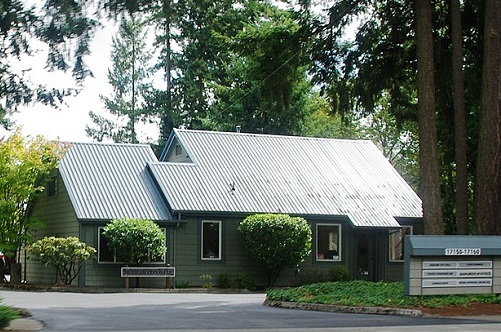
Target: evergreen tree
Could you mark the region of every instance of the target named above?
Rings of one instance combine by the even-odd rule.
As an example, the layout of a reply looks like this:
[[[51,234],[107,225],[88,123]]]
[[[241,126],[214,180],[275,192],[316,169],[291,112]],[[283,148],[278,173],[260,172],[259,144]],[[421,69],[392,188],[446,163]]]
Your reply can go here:
[[[282,10],[265,4],[254,7],[255,17],[233,38],[222,36],[232,53],[229,63],[224,67],[229,79],[215,81],[213,85],[215,101],[204,119],[204,125],[212,129],[225,130],[234,130],[235,126],[240,126],[245,132],[260,132],[278,134],[300,134],[303,121],[304,121],[307,96],[311,91],[311,85],[307,79],[307,65],[306,50],[309,34],[300,19],[301,15],[291,10]]]
[[[336,2],[328,11],[328,20],[316,21],[312,58],[314,62],[313,78],[324,96],[328,97],[331,103],[331,112],[339,112],[343,115],[352,112],[361,115],[377,112],[383,100],[386,108],[395,119],[397,127],[404,131],[408,123],[417,122],[418,114],[416,70],[417,57],[414,2],[399,0],[384,1],[346,0]],[[453,64],[451,9],[447,2],[431,2],[433,42],[427,48],[432,49],[434,66],[430,72],[435,78],[435,108],[437,133],[438,167],[441,184],[431,191],[442,193],[442,206],[445,212],[442,219],[447,233],[464,232],[464,214],[472,221],[467,209],[473,202],[464,203],[464,183],[468,184],[466,195],[472,198],[474,170],[476,163],[476,148],[466,149],[466,145],[475,147],[478,134],[478,113],[480,106],[482,44],[483,36],[483,5],[475,2],[463,2],[460,7],[462,21],[461,38],[465,42],[458,46],[463,54],[464,63],[454,66],[464,69],[464,101],[466,127],[461,130],[460,117],[454,121],[455,104],[460,98],[458,90],[453,91]],[[357,21],[355,41],[346,41],[340,38],[353,21]],[[458,204],[462,205],[462,209],[455,209]],[[466,173],[464,158],[466,152]],[[422,184],[423,188],[430,186]]]
[[[501,1],[485,1],[484,55],[482,89],[482,105],[480,121],[480,128],[475,199],[475,209],[476,229],[479,234],[492,235],[501,235],[501,211],[499,207],[501,203],[501,140],[501,89],[501,43]]]
[[[452,79],[453,87],[454,123],[455,157],[456,165],[456,222],[458,234],[468,234],[468,189],[467,158],[467,132],[465,102],[464,79],[463,71],[462,67],[463,63],[463,51],[460,0],[453,0],[450,2],[451,22],[452,58]]]
[[[440,193],[439,160],[436,120],[435,101],[434,63],[433,54],[433,27],[432,20],[433,8],[430,0],[416,0],[416,53],[418,70],[417,75],[418,108],[420,155],[421,183],[421,188],[423,204],[423,209],[424,229],[426,234],[444,234],[444,228]]]
[[[116,123],[91,111],[90,115],[97,128],[86,127],[87,135],[99,141],[105,138],[110,138],[117,142],[138,143],[137,124],[146,119],[146,111],[144,107],[144,97],[152,88],[152,83],[150,77],[153,71],[148,67],[153,55],[147,49],[147,33],[143,27],[143,22],[133,17],[124,20],[120,26],[118,36],[112,38],[112,50],[111,54],[112,66],[108,71],[108,82],[113,88],[113,97],[100,96],[108,112],[117,117]]]

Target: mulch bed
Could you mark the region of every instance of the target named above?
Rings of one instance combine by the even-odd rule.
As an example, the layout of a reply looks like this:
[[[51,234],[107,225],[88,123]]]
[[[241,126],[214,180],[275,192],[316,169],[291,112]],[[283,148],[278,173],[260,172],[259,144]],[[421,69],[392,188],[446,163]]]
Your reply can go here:
[[[422,312],[428,315],[441,316],[470,316],[493,315],[501,315],[501,304],[479,303],[473,303],[467,306],[451,306],[440,308],[419,308]]]

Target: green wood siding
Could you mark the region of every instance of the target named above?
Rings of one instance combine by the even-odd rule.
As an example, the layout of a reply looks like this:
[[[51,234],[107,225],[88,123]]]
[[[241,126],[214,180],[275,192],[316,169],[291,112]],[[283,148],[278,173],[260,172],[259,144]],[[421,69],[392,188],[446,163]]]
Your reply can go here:
[[[79,237],[79,225],[67,192],[62,180],[58,173],[57,179],[56,196],[51,197],[47,197],[47,192],[45,191],[40,194],[35,203],[31,212],[31,216],[43,222],[44,226],[38,229],[34,234],[34,241],[47,236],[56,236],[60,237],[75,236]],[[46,267],[27,258],[25,267],[26,275],[26,280],[31,283],[54,283],[56,273],[54,268]]]
[[[200,278],[201,275],[207,274],[211,275],[213,283],[217,285],[219,277],[223,274],[227,274],[233,277],[242,274],[249,276],[255,281],[257,286],[266,287],[266,274],[264,268],[249,260],[244,249],[240,234],[237,229],[240,219],[234,218],[217,218],[212,216],[207,218],[199,217],[189,217],[187,223],[181,225],[176,231],[175,265],[176,269],[176,282],[178,286],[202,286],[203,282]],[[300,284],[305,274],[317,271],[326,272],[336,267],[344,267],[349,265],[350,254],[349,245],[350,228],[344,219],[317,220],[310,222],[313,231],[317,222],[324,223],[342,224],[342,260],[338,262],[318,262],[315,258],[315,233],[312,242],[312,254],[299,266],[300,272],[298,275],[296,267],[282,271],[276,283],[277,286],[296,285]],[[222,259],[217,261],[209,261],[201,260],[201,225],[203,220],[218,220],[222,222]]]

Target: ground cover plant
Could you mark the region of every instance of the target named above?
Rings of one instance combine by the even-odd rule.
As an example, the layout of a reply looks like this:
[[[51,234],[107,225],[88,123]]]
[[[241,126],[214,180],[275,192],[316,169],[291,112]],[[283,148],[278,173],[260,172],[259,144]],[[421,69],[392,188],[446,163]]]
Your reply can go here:
[[[350,281],[349,282],[329,282],[305,285],[297,288],[277,289],[272,289],[267,292],[267,299],[277,301],[300,302],[352,306],[375,306],[394,307],[417,308],[438,308],[450,306],[466,306],[472,303],[488,303],[501,304],[501,298],[493,294],[444,295],[440,296],[405,296],[403,283],[399,282],[388,283],[382,282]]]
[[[3,329],[9,326],[11,321],[19,317],[19,315],[18,311],[8,306],[7,306],[0,304],[0,329]],[[1,298],[0,301],[1,303]]]

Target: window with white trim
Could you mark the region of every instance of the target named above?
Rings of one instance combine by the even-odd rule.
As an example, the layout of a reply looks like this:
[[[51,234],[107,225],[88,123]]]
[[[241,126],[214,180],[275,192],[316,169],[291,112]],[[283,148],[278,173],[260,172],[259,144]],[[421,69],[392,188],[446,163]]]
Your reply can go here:
[[[221,221],[202,221],[201,238],[201,260],[221,260],[221,234],[222,229],[221,225]]]
[[[341,225],[337,224],[316,224],[316,261],[341,261]]]
[[[404,260],[404,239],[405,235],[412,235],[413,231],[412,226],[403,226],[398,230],[390,230],[389,237],[389,260],[392,261],[399,262]]]
[[[103,234],[104,230],[103,227],[98,227],[98,263],[112,263],[123,264],[124,262],[117,261],[115,253],[111,251],[108,247],[108,242],[106,238]],[[164,254],[163,258],[159,261],[151,261],[147,264],[166,264],[166,255]],[[161,228],[161,229],[166,236],[166,228]]]

